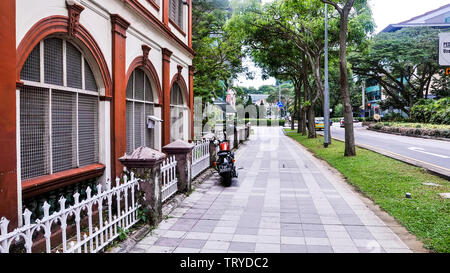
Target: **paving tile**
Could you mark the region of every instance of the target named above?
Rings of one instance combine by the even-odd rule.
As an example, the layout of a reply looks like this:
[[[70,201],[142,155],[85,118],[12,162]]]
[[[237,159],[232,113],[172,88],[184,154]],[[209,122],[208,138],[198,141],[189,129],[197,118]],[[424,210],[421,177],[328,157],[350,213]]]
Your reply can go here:
[[[213,229],[213,233],[226,234],[234,234],[236,230],[236,227],[228,227],[216,226],[214,230]]]
[[[211,233],[201,232],[188,232],[185,237],[185,239],[198,239],[205,240],[209,238],[210,234]]]
[[[230,243],[231,242],[217,241],[208,240],[205,244],[203,248],[203,249],[214,250],[220,250],[225,251],[223,250],[228,250]]]
[[[299,245],[305,245],[305,238],[303,237],[283,237],[285,236],[281,237],[281,244],[290,245],[290,244]]]
[[[354,246],[332,246],[333,252],[336,253],[359,253],[359,249]]]
[[[307,245],[312,245],[319,246],[317,245],[324,246],[328,246],[330,245],[330,241],[326,238],[315,238],[305,237],[305,241]]]
[[[280,244],[280,236],[262,235],[257,235],[257,243],[273,243]]]
[[[256,243],[255,250],[256,253],[280,253],[281,251],[280,244],[261,243]]]
[[[181,247],[185,248],[189,248],[202,249],[206,242],[206,240],[192,239],[191,239],[185,239],[181,241],[178,246]]]
[[[255,250],[256,243],[242,242],[231,242],[228,250],[230,251],[243,252],[254,252]]]
[[[200,249],[196,248],[177,247],[173,252],[174,253],[199,253],[200,251]]]
[[[235,231],[235,234],[242,235],[257,235],[259,230],[258,228],[239,227],[237,227]]]
[[[208,239],[208,240],[221,241],[227,241],[227,242],[231,241],[234,235],[235,234],[228,234],[222,233],[224,234],[218,233],[212,233]]]
[[[180,231],[172,230],[168,230],[164,235],[164,237],[171,238],[179,238],[183,237],[186,233],[186,231]]]
[[[181,239],[175,238],[171,238],[161,237],[155,242],[155,244],[153,245],[158,246],[175,247],[183,240]]]
[[[305,237],[318,238],[326,238],[328,237],[326,232],[325,231],[317,230],[303,230],[304,235]]]
[[[307,249],[306,245],[302,245],[286,244],[281,244],[280,249],[282,254],[283,253],[307,253]]]
[[[307,245],[307,252],[310,253],[334,253],[333,248],[329,246],[317,245]]]
[[[145,253],[172,253],[175,249],[175,247],[161,246],[152,246],[152,247],[145,249]]]
[[[245,242],[256,243],[257,239],[257,236],[255,235],[245,235],[235,234],[232,240],[232,241],[237,242]]]

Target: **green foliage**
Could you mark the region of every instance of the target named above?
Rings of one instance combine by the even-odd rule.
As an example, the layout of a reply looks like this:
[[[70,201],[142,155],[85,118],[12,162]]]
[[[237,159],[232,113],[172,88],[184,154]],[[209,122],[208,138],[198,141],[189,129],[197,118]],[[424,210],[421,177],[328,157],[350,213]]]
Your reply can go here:
[[[129,230],[127,229],[123,229],[125,228],[118,227],[119,239],[119,241],[123,241],[127,238],[129,234]]]
[[[442,73],[442,69],[438,64],[438,35],[441,30],[432,28],[416,27],[418,28],[405,28],[396,32],[388,33],[381,33],[373,38],[367,50],[363,50],[355,51],[349,54],[349,60],[355,73],[364,78],[373,79],[382,86],[387,97],[381,105],[384,110],[390,107],[402,110],[406,113],[409,113],[411,107],[426,94],[430,93],[430,85],[434,76],[438,73]]]
[[[450,192],[450,182],[426,172],[421,169],[368,150],[357,148],[357,157],[345,157],[341,155],[345,145],[339,141],[335,141],[327,149],[323,148],[323,138],[311,139],[296,133],[288,132],[288,136],[292,137],[310,150],[317,156],[326,161],[345,176],[347,181],[368,197],[397,220],[424,243],[426,247],[437,252],[450,253],[450,213],[450,202],[440,198],[439,192]],[[431,182],[441,185],[441,187],[431,187],[423,185],[424,182]],[[411,192],[413,198],[409,199],[404,197],[406,192]]]
[[[193,2],[193,29],[192,42],[193,48],[196,53],[193,62],[195,69],[194,92],[195,96],[201,96],[205,102],[218,97],[224,97],[226,89],[230,87],[229,83],[232,79],[236,78],[238,74],[247,70],[242,66],[243,50],[240,41],[233,31],[228,27],[227,22],[233,13],[228,0],[197,0]]]
[[[436,101],[434,100],[427,100],[423,99],[418,101],[411,109],[411,120],[415,122],[427,123],[438,124],[445,124],[450,125],[450,97],[444,98]]]

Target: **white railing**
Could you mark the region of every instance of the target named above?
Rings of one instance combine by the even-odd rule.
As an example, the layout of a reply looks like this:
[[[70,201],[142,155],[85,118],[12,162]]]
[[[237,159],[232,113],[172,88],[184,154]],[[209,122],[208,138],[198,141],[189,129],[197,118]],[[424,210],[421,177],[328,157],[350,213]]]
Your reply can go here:
[[[27,208],[23,214],[24,225],[8,233],[8,227],[9,221],[3,217],[0,221],[0,253],[9,253],[12,244],[16,244],[20,248],[24,247],[27,253],[35,252],[39,247],[38,243],[45,241],[45,250],[39,252],[88,253],[98,252],[120,235],[120,231],[128,229],[139,221],[137,211],[140,206],[135,199],[135,188],[139,190],[139,181],[132,172],[130,181],[124,176],[122,185],[117,177],[116,184],[113,188],[110,182],[106,181],[106,188],[102,193],[102,185],[97,185],[97,195],[91,196],[92,190],[88,187],[86,191],[87,197],[84,201],[79,201],[80,195],[77,191],[74,195],[74,204],[66,208],[66,200],[63,196],[59,200],[60,210],[49,215],[50,206],[46,201],[43,206],[44,217],[31,224],[31,213]],[[63,242],[58,246],[51,243],[52,238],[57,242]],[[93,217],[93,214],[98,214],[98,217]],[[116,210],[113,216],[113,209]],[[85,223],[87,217],[87,226]]]
[[[172,157],[169,157],[161,163],[161,167],[162,187],[161,192],[162,190],[162,202],[166,201],[169,198],[177,192],[178,190],[177,182],[178,182],[176,174],[177,161],[175,160],[175,156],[170,156]]]
[[[209,147],[210,143],[209,140],[203,140],[198,142],[195,146],[192,151],[192,165],[191,170],[192,178],[194,178],[206,169],[210,167],[210,156]]]

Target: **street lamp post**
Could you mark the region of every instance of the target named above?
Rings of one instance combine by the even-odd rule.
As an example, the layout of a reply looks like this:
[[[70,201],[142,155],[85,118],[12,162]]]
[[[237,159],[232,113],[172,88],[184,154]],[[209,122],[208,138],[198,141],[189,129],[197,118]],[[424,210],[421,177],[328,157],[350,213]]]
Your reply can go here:
[[[331,144],[330,137],[330,120],[329,97],[329,87],[328,64],[328,18],[327,4],[325,4],[325,67],[324,71],[325,75],[324,92],[324,147],[326,148]]]

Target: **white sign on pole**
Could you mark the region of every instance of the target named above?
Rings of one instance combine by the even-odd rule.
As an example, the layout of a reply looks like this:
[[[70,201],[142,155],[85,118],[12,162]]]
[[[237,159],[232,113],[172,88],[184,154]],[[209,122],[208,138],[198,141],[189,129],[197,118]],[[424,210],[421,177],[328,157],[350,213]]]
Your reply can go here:
[[[450,66],[450,32],[439,33],[440,42],[439,40],[439,65],[444,66]]]

